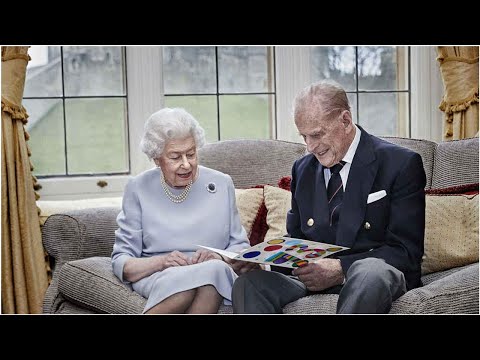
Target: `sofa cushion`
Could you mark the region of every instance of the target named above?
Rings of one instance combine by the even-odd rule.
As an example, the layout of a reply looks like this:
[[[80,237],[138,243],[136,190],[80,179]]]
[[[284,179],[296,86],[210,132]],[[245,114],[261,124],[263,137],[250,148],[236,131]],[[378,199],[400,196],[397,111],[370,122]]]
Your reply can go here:
[[[268,230],[265,236],[265,240],[269,240],[275,238],[283,236],[287,233],[286,226],[286,216],[291,207],[291,192],[277,187],[266,185],[264,188],[264,199],[267,210],[267,220]]]
[[[252,235],[253,227],[259,213],[260,208],[263,203],[263,189],[259,188],[253,188],[251,189],[235,189],[236,203],[239,213],[242,224],[244,227],[250,240],[250,245],[256,245],[252,241]]]
[[[228,140],[207,144],[199,150],[199,162],[203,165],[221,171],[230,175],[234,183],[236,188],[249,188],[259,184],[267,184],[274,185],[280,177],[291,174],[291,169],[294,161],[304,155],[306,146],[304,144],[278,140],[259,140]]]
[[[479,264],[475,263],[467,266],[461,269],[428,284],[422,287],[411,290],[395,301],[392,306],[390,313],[411,314],[415,313],[420,314],[479,314]]]
[[[141,314],[147,300],[135,292],[128,286],[122,283],[114,274],[112,270],[111,259],[108,257],[92,257],[86,259],[71,261],[64,264],[60,271],[58,288],[60,293],[67,299],[74,303],[100,313],[125,314]]]
[[[449,269],[448,270],[440,271],[424,275],[422,275],[421,279],[422,283],[424,286],[429,284],[442,278],[450,275],[458,271],[462,271],[465,267],[472,266],[470,265],[466,265],[466,266]]]
[[[425,243],[423,260],[422,265],[422,274],[426,274],[478,262],[479,258],[479,233],[478,229],[479,223],[478,217],[479,213],[478,195],[428,195],[426,198],[426,212]]]
[[[475,183],[479,182],[479,138],[472,138],[470,139],[456,140],[443,142],[439,143],[435,152],[433,176],[432,177],[432,189],[442,188]]]
[[[313,295],[310,295],[299,299],[286,305],[283,309],[283,313],[290,314],[335,314],[338,300],[338,294],[317,294]]]
[[[250,237],[250,244],[253,246],[263,241],[268,230],[268,226],[266,220],[267,215],[267,211],[264,200],[259,209],[256,217],[252,226],[252,229]],[[263,196],[263,188],[262,190],[262,198]]]
[[[428,140],[410,139],[398,137],[382,137],[384,140],[409,149],[418,153],[422,158],[423,166],[425,171],[426,177],[426,184],[425,189],[429,189],[432,185],[432,181],[434,165],[434,155],[437,147],[437,143]]]

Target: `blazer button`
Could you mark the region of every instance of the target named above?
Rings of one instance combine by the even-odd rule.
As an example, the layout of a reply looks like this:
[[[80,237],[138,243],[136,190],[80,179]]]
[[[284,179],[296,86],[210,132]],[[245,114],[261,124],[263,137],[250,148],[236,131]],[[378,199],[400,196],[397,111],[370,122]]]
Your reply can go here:
[[[312,225],[313,227],[314,222],[315,221],[311,218],[309,218],[307,222],[307,225],[311,227]]]
[[[372,227],[371,226],[369,222],[365,222],[364,227],[367,231],[368,230]]]

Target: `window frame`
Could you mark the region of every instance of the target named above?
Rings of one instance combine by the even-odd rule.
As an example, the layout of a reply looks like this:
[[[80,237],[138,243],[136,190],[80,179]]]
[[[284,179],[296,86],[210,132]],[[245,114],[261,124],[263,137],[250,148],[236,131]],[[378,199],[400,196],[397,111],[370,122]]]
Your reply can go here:
[[[39,191],[41,196],[40,200],[67,200],[106,197],[117,197],[123,195],[124,188],[128,179],[154,166],[141,151],[139,145],[143,129],[144,122],[151,114],[164,106],[163,72],[162,65],[162,46],[126,46],[127,94],[129,125],[128,131],[131,175],[125,175],[48,178],[38,179],[43,188]],[[438,106],[441,100],[443,86],[436,58],[435,46],[412,46],[410,67],[411,85],[411,113],[410,130],[412,138],[432,140],[437,142],[441,141],[443,118]],[[298,142],[302,140],[298,137],[293,138],[288,134],[296,133],[295,125],[291,119],[291,109],[292,101],[297,92],[310,83],[310,67],[309,46],[275,46],[275,52],[276,126],[276,139]],[[102,188],[96,184],[101,179],[109,184]]]

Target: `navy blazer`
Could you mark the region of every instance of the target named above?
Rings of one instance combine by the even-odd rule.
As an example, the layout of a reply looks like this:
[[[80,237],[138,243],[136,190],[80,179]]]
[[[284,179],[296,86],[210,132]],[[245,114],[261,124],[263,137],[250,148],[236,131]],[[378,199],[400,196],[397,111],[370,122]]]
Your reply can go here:
[[[381,258],[404,273],[408,290],[421,285],[421,261],[424,249],[425,211],[425,192],[426,179],[421,156],[415,152],[383,140],[369,134],[360,127],[361,138],[352,162],[345,190],[335,244],[351,248],[337,255],[345,274],[354,261],[369,257]],[[294,162],[291,185],[292,199],[291,209],[287,215],[287,231],[289,236],[321,242],[327,242],[324,235],[329,226],[328,207],[323,167],[311,153]],[[367,205],[367,198],[369,194],[385,189],[387,195],[381,199]],[[314,220],[313,226],[308,226],[307,222],[310,218]]]

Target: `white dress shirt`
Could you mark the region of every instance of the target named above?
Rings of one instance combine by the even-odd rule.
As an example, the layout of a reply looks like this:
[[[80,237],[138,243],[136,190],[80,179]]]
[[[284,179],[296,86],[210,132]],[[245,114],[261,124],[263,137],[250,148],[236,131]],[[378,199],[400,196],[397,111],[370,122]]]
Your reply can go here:
[[[343,185],[343,189],[345,192],[348,177],[351,165],[359,143],[360,142],[361,132],[359,128],[354,124],[355,128],[355,135],[353,140],[347,152],[342,160],[345,161],[345,164],[341,170],[340,173]],[[331,173],[329,168],[324,168],[325,187],[328,187],[328,183],[331,177]]]

